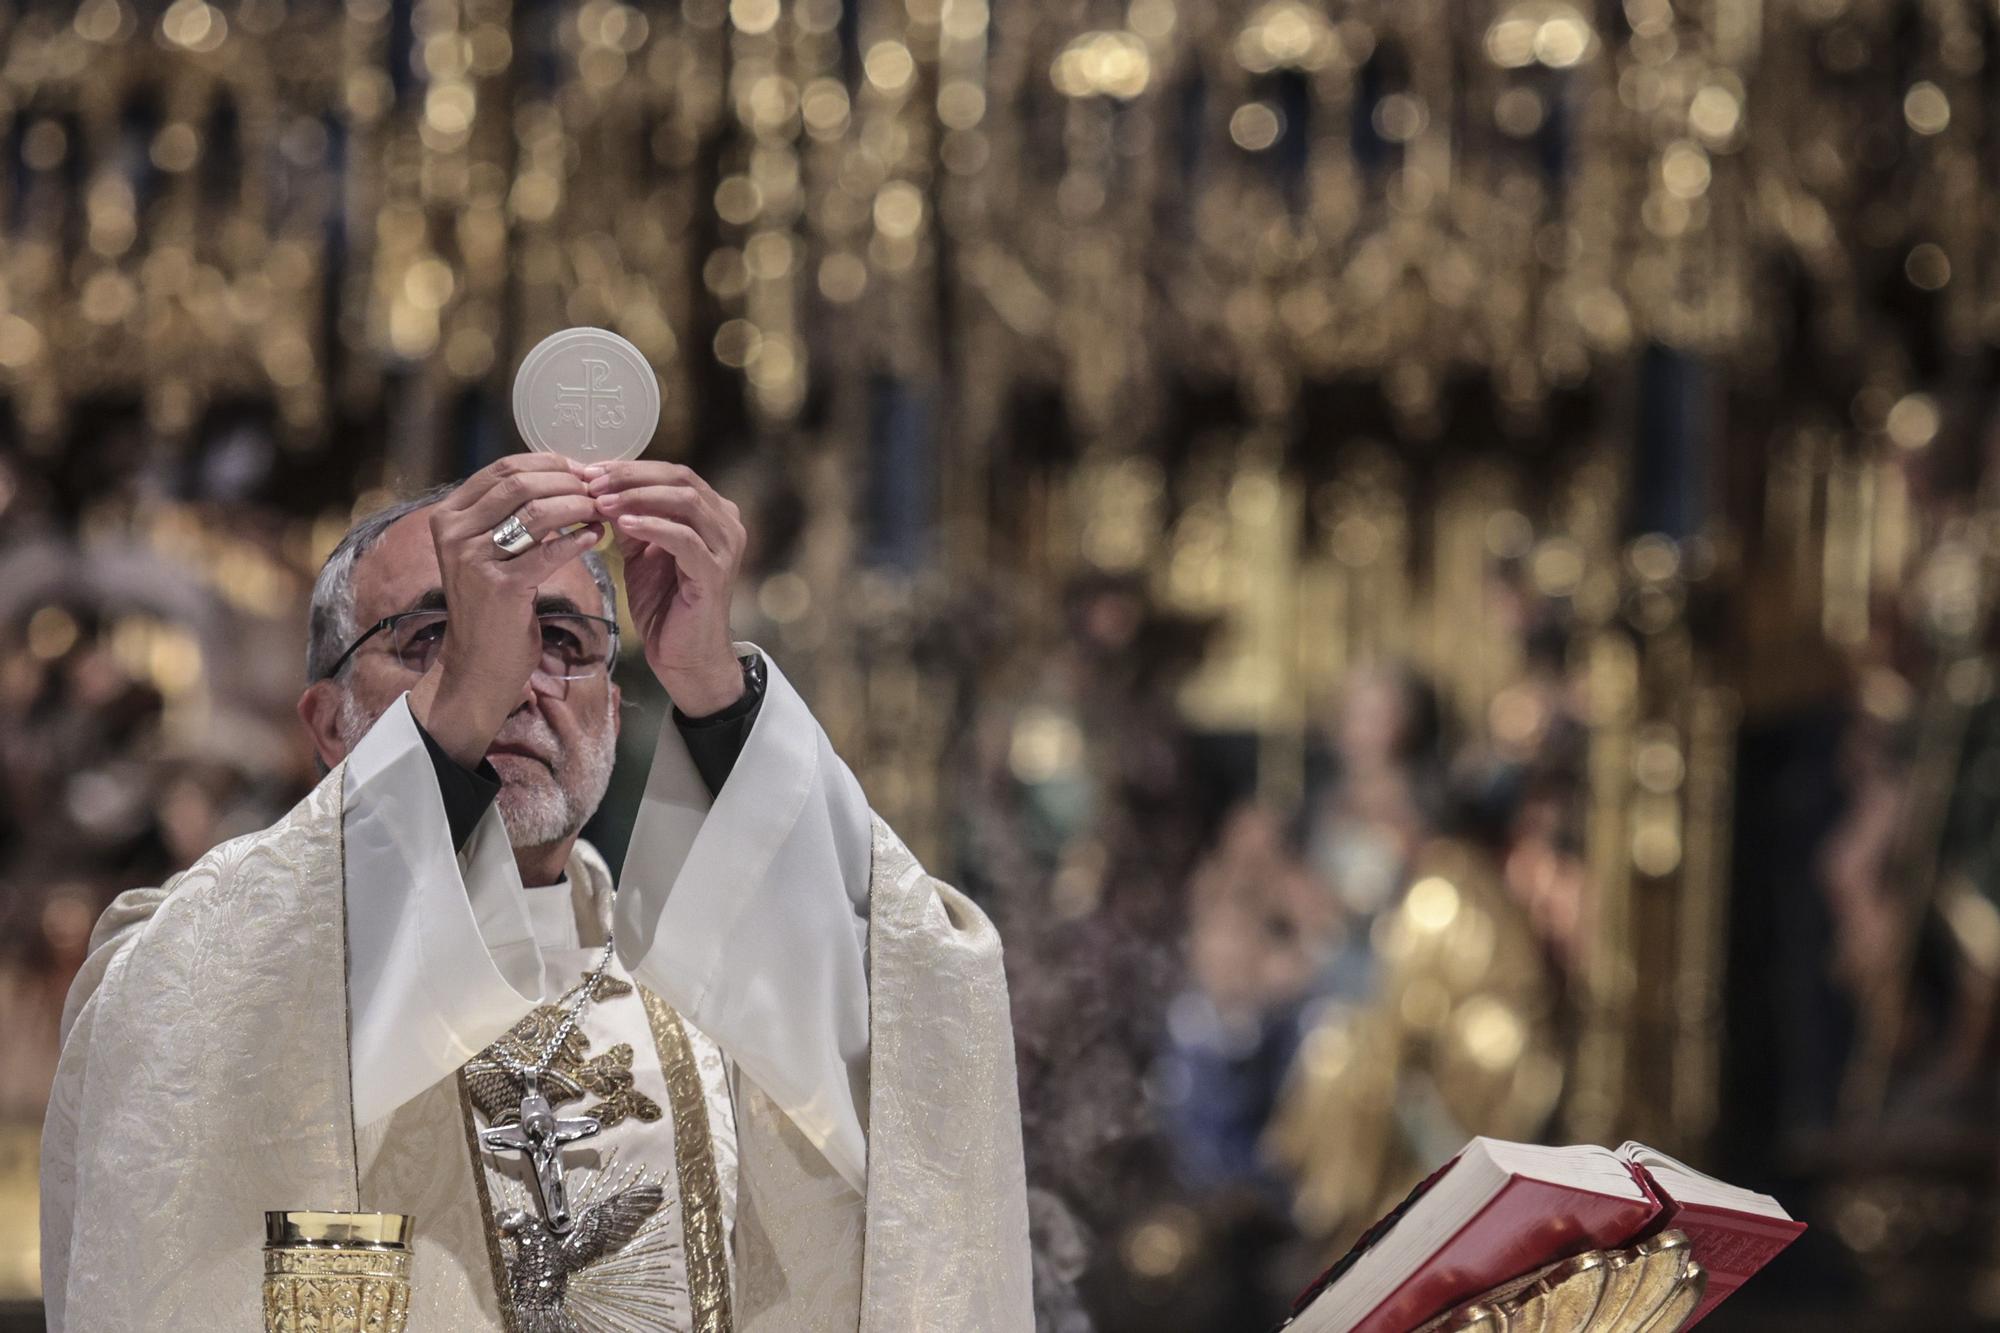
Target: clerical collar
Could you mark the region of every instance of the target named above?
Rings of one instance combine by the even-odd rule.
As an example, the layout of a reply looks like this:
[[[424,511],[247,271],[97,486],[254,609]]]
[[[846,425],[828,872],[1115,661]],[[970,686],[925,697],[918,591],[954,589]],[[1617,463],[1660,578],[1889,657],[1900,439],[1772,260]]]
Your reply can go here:
[[[581,942],[569,878],[565,877],[553,884],[525,889],[525,903],[532,932],[540,948],[562,950],[580,948]]]

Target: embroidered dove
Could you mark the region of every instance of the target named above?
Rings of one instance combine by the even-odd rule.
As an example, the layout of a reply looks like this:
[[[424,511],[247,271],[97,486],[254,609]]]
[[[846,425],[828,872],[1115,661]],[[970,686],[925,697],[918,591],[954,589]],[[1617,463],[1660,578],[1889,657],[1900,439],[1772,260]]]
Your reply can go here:
[[[510,1292],[521,1333],[584,1333],[563,1309],[570,1276],[625,1245],[660,1207],[665,1196],[661,1185],[649,1183],[629,1187],[584,1210],[566,1235],[556,1235],[541,1218],[522,1210],[510,1211],[498,1219],[500,1233],[514,1243],[514,1256],[509,1268]]]

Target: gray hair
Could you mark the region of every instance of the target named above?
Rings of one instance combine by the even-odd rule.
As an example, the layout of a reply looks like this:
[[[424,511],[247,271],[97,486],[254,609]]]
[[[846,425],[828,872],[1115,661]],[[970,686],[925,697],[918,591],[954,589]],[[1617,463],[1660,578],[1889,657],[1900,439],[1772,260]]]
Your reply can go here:
[[[316,578],[310,600],[306,669],[309,684],[328,677],[336,661],[359,632],[353,574],[358,559],[374,546],[394,523],[411,513],[438,503],[455,490],[459,482],[448,482],[395,502],[355,522],[328,556]],[[616,588],[602,554],[594,549],[580,557],[602,594],[605,617],[616,618]]]

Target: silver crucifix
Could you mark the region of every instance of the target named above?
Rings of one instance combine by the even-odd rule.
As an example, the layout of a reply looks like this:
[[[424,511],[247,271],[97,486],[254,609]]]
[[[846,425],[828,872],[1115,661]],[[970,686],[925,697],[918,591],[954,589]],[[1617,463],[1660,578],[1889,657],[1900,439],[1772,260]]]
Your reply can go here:
[[[559,1119],[540,1089],[538,1075],[532,1071],[525,1074],[518,1124],[490,1127],[480,1132],[482,1142],[488,1149],[521,1152],[529,1162],[542,1212],[550,1230],[559,1235],[569,1232],[574,1222],[568,1210],[560,1150],[563,1145],[599,1133],[602,1126],[596,1118],[587,1116]]]

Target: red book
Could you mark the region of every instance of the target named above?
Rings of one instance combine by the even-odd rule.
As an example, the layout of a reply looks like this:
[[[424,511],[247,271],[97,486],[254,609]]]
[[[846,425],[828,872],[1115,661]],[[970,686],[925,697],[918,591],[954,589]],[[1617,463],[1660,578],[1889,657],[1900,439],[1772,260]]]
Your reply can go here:
[[[1600,1147],[1546,1148],[1477,1137],[1299,1299],[1287,1333],[1402,1333],[1509,1280],[1554,1261],[1591,1250],[1617,1247],[1649,1230],[1662,1211],[1643,1180],[1618,1155]]]
[[[1805,1224],[1793,1220],[1773,1198],[1707,1176],[1645,1145],[1629,1142],[1619,1148],[1619,1156],[1648,1178],[1663,1207],[1655,1228],[1680,1230],[1689,1237],[1695,1259],[1709,1273],[1705,1296],[1686,1326],[1694,1326],[1805,1230]]]

